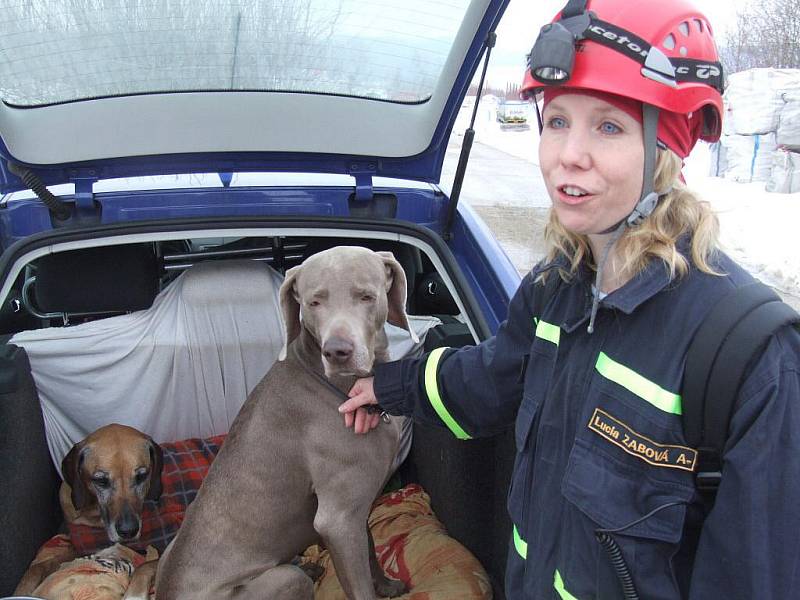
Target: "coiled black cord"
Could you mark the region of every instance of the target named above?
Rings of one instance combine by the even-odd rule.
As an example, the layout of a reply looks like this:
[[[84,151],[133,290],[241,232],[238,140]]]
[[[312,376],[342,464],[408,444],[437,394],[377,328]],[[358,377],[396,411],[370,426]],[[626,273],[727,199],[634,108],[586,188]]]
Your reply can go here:
[[[622,554],[618,544],[610,534],[603,531],[597,530],[595,533],[595,538],[608,555],[612,566],[620,583],[625,600],[638,600],[639,596],[635,588],[631,574]]]
[[[31,170],[9,161],[7,164],[10,172],[20,178],[26,186],[30,188],[36,195],[47,207],[53,216],[57,219],[63,221],[68,219],[71,214],[69,207],[63,202],[49,191],[39,177]]]
[[[618,544],[611,534],[624,531],[650,518],[660,511],[670,507],[685,504],[685,502],[671,502],[660,506],[641,517],[624,526],[614,529],[595,529],[595,538],[608,555],[612,566],[620,583],[625,600],[640,600],[634,584],[632,576],[623,556],[620,548]]]

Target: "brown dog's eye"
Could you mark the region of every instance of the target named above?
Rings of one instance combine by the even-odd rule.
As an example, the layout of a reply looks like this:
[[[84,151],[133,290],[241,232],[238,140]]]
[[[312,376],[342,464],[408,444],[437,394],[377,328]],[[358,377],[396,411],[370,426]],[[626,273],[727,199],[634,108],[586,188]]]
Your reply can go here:
[[[136,473],[135,478],[135,482],[138,486],[139,485],[143,483],[148,479],[149,473],[147,470],[143,470]]]
[[[108,488],[110,485],[110,481],[108,477],[104,475],[97,475],[92,478],[92,482],[97,488],[104,489]]]

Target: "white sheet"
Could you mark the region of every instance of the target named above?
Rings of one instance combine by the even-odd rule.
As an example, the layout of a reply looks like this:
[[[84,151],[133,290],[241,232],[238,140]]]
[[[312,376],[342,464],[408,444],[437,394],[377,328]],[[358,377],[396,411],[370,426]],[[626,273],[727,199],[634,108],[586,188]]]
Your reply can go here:
[[[226,433],[247,396],[278,357],[284,336],[277,295],[283,277],[264,263],[246,260],[201,263],[187,270],[158,295],[150,309],[66,328],[51,328],[20,332],[10,342],[26,348],[42,408],[50,453],[57,468],[71,447],[100,426],[114,422],[136,427],[161,442]],[[426,332],[440,321],[430,317],[411,317],[411,323],[421,341],[415,345],[406,331],[387,324],[391,358],[421,352]],[[410,427],[397,463],[406,455],[410,442]]]

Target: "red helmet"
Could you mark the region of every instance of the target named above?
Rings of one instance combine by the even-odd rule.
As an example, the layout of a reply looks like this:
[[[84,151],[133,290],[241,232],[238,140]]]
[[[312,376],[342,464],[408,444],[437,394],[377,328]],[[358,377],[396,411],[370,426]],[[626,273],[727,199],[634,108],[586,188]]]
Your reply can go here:
[[[704,123],[701,139],[714,142],[721,136],[723,73],[711,27],[705,16],[686,0],[571,0],[551,24],[544,27],[531,54],[520,94],[527,99],[546,86],[554,86],[601,91],[631,98],[674,113],[685,114],[702,111]],[[570,71],[536,69],[536,65],[547,64],[547,55],[555,56],[556,62],[570,52],[567,46],[575,48],[567,58]],[[539,42],[556,26],[562,35],[562,44],[554,46]],[[565,78],[560,80],[534,76],[534,71],[540,74],[554,71]],[[561,24],[565,26],[573,36],[571,40]]]

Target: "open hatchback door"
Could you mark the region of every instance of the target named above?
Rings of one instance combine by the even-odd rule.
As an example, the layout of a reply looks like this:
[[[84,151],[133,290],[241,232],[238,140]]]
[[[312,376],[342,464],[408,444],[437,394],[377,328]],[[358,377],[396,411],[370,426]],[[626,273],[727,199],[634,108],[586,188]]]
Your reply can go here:
[[[454,121],[508,0],[387,0],[375,3],[352,0],[234,0],[48,1],[7,5],[0,26],[0,333],[5,335],[0,362],[0,518],[5,534],[0,541],[0,596],[9,595],[43,542],[56,533],[64,520],[57,498],[64,447],[106,422],[136,421],[136,413],[101,392],[97,378],[104,352],[90,342],[74,344],[57,360],[40,361],[22,341],[32,332],[72,332],[88,325],[97,330],[146,313],[157,322],[153,309],[197,265],[248,259],[264,264],[276,278],[314,253],[340,244],[392,251],[407,273],[409,314],[430,324],[419,351],[478,343],[496,331],[520,277],[486,227],[467,205],[454,206],[438,184]],[[448,533],[471,551],[487,571],[496,599],[500,597],[510,527],[504,497],[513,458],[513,435],[506,432],[489,439],[460,441],[445,429],[416,426],[398,480],[423,485]],[[197,409],[171,403],[170,397],[138,397],[137,390],[164,389],[131,379],[125,394],[153,419],[136,422],[159,442],[223,434],[244,398],[229,398],[230,386],[220,388],[223,419],[191,420]],[[169,344],[176,356],[194,351],[173,336],[171,342],[142,339],[141,344]],[[216,302],[253,304],[253,299],[207,292]],[[75,393],[55,394],[45,381],[60,381]],[[161,365],[151,375],[180,379]],[[251,373],[237,387],[249,393]],[[209,290],[226,290],[222,282]]]

